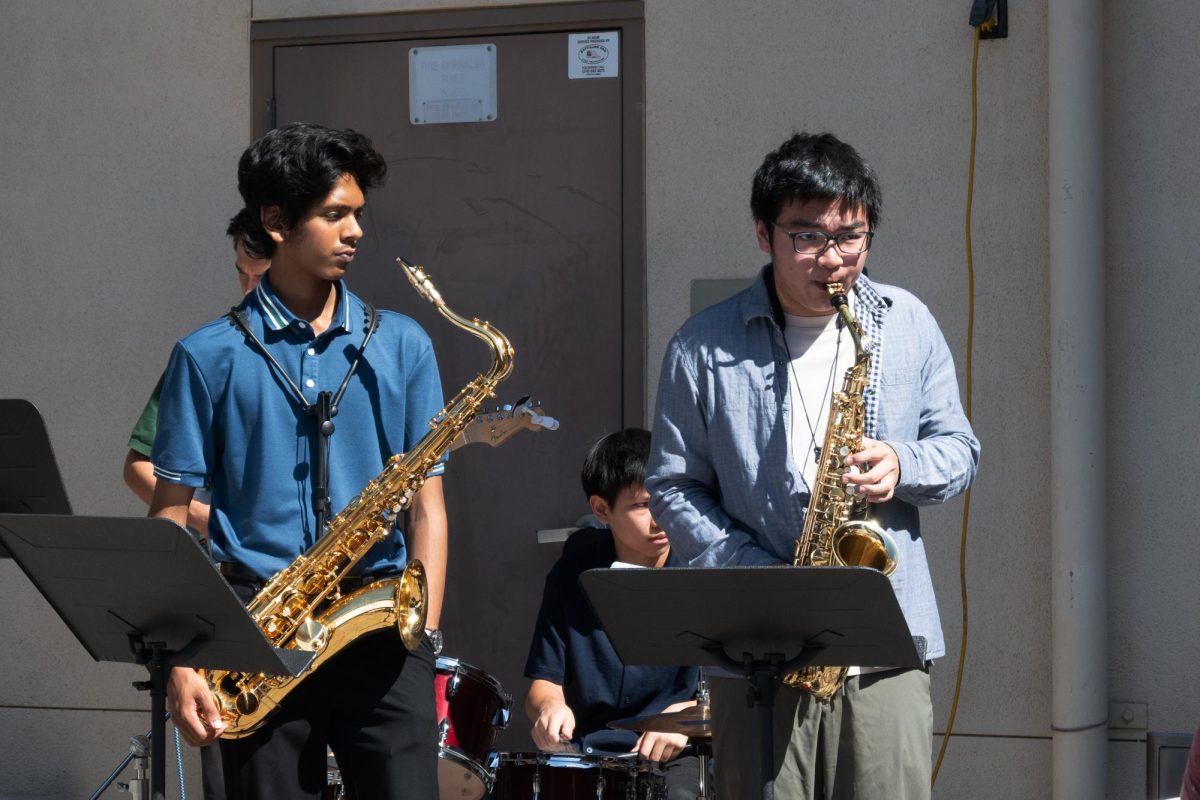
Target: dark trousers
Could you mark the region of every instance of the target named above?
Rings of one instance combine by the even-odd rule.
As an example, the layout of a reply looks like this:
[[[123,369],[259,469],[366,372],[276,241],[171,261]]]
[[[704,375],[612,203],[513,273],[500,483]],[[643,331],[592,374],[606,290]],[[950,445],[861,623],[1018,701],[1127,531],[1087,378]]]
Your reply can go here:
[[[260,730],[242,739],[222,739],[221,750],[228,800],[264,800],[268,798],[308,798],[320,800],[326,785],[327,746],[335,752],[348,800],[411,798],[425,800],[438,797],[437,775],[438,757],[434,688],[435,656],[427,639],[410,655],[393,629],[365,635],[308,677],[291,693]]]
[[[212,744],[200,747],[202,786],[204,800],[225,800],[224,780],[220,750],[220,739]]]

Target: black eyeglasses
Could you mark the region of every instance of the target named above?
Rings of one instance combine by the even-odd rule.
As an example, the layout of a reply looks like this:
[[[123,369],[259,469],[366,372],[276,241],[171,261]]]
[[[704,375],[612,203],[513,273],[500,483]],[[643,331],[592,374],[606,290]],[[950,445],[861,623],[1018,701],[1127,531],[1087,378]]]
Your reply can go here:
[[[833,236],[821,231],[807,231],[791,232],[784,230],[782,232],[791,239],[793,249],[795,253],[805,255],[820,255],[832,244],[842,255],[858,255],[868,250],[874,235],[874,231],[848,231]]]

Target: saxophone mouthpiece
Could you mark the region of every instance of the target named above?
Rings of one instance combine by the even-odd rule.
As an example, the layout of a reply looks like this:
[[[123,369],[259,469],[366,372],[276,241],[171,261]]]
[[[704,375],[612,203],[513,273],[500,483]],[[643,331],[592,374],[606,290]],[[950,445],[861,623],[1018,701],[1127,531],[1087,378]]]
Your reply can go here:
[[[832,308],[839,309],[849,304],[843,286],[840,282],[833,282],[826,285],[826,288],[830,295],[830,301]]]
[[[424,271],[422,267],[408,263],[403,257],[397,257],[396,262],[403,270],[412,285],[427,301],[438,307],[444,305],[444,301],[440,294]]]

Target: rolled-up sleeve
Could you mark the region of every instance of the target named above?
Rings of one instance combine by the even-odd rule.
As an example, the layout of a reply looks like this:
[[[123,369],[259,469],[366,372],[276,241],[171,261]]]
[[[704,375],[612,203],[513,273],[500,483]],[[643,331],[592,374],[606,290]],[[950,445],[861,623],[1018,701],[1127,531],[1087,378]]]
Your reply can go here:
[[[931,319],[932,329],[929,355],[921,369],[921,406],[917,440],[913,441],[887,441],[897,454],[900,465],[900,479],[895,492],[896,498],[917,506],[941,503],[964,491],[973,480],[979,463],[980,445],[962,408],[953,359],[944,337]]]
[[[722,505],[720,478],[709,427],[714,396],[702,387],[695,366],[697,359],[679,333],[669,343],[661,369],[653,427],[650,458],[647,467],[646,487],[651,497],[651,512],[655,520],[667,533],[675,555],[692,566],[743,566],[780,564],[780,560],[757,544],[751,531],[738,524]]]

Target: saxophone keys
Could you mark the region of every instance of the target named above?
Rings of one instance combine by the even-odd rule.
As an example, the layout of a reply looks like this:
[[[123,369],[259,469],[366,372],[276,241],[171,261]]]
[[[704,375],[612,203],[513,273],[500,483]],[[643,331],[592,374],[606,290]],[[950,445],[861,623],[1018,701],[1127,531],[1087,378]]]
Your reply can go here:
[[[329,632],[327,627],[311,617],[307,617],[301,622],[294,635],[294,640],[298,649],[308,652],[316,652],[322,650],[327,645],[329,638]]]
[[[260,700],[256,693],[252,691],[243,691],[236,696],[235,705],[238,712],[243,715],[251,715],[259,708]]]

